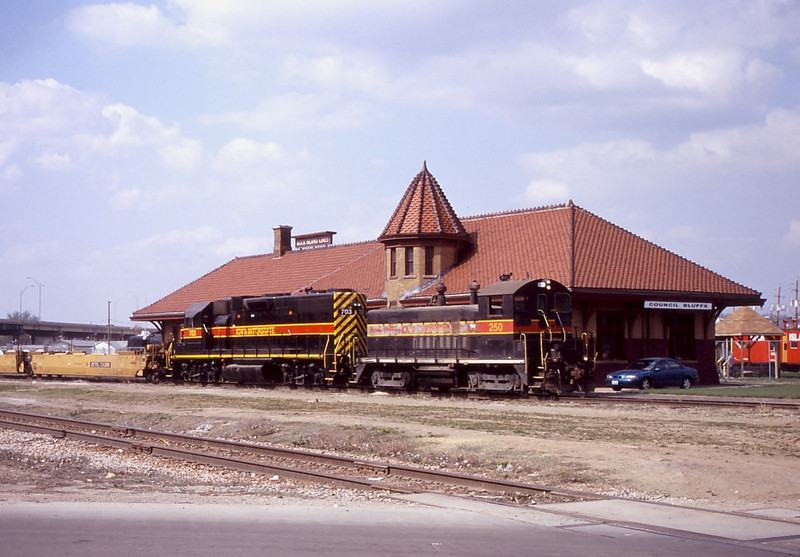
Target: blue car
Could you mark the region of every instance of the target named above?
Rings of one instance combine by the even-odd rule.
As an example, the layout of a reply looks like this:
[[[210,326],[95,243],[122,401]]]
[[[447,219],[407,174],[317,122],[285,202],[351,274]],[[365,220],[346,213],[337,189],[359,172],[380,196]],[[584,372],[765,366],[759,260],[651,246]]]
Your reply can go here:
[[[665,358],[643,358],[632,363],[622,370],[611,373],[606,376],[605,384],[615,391],[619,391],[623,388],[636,388],[645,390],[655,387],[678,386],[684,389],[688,389],[699,381],[696,369],[688,367],[673,359]]]

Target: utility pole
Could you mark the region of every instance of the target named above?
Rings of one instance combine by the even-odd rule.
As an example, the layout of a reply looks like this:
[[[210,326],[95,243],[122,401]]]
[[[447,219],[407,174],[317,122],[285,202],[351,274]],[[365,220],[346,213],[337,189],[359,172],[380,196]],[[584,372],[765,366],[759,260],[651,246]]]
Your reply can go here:
[[[772,306],[776,313],[776,325],[781,327],[780,316],[780,311],[786,307],[781,305],[781,287],[779,284],[777,295],[777,303]]]
[[[111,300],[108,301],[107,312],[107,354],[111,354]]]
[[[41,321],[41,315],[42,295],[42,287],[46,285],[41,284],[36,278],[28,276],[27,279],[34,281],[38,287],[38,320]]]

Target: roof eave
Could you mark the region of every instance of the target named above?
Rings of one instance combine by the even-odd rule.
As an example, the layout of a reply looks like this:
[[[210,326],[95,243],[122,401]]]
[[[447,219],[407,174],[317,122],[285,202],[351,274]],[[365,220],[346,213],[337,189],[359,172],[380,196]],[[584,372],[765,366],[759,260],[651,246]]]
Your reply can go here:
[[[135,313],[130,317],[131,321],[158,321],[177,320],[181,320],[184,318],[185,312],[172,311],[170,312],[146,313]]]
[[[575,287],[570,290],[575,295],[585,298],[642,299],[656,299],[690,301],[704,301],[726,306],[762,306],[767,300],[761,297],[761,293],[747,294],[677,291],[651,290],[641,290],[637,289],[629,290],[583,288]]]

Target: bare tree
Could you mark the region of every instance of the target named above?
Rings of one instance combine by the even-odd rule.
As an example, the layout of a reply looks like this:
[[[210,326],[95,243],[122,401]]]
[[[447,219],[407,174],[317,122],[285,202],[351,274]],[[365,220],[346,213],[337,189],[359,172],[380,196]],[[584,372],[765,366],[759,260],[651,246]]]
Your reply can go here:
[[[31,313],[27,310],[22,312],[16,311],[12,313],[8,313],[6,317],[10,320],[25,323],[38,322],[39,318]]]

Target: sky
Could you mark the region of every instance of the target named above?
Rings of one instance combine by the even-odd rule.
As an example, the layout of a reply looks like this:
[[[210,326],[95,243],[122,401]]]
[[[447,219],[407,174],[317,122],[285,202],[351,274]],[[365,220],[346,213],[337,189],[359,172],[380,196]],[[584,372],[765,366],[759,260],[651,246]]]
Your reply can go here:
[[[571,199],[577,206],[764,295],[766,313],[780,299],[790,312],[800,262],[800,0],[612,0],[592,1],[308,0],[161,0],[118,2],[67,0],[4,0],[0,12],[0,317],[20,310],[53,321],[125,324],[133,313],[236,257],[272,252],[274,226],[291,225],[295,235],[333,229],[337,244],[376,239],[411,181],[425,161],[460,217],[567,203]]]

